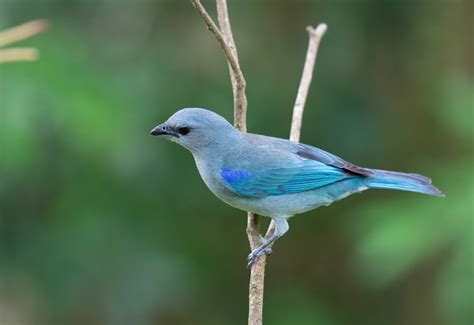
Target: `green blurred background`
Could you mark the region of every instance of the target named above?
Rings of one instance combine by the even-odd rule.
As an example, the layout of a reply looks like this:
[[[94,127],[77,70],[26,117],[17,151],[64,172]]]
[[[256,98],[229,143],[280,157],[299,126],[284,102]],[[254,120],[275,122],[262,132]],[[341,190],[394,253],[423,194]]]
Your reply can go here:
[[[245,232],[246,214],[223,204],[206,189],[195,168],[191,155],[180,147],[147,135],[151,128],[182,107],[206,107],[232,119],[232,95],[226,63],[218,45],[188,1],[120,1],[0,0],[0,30],[35,18],[46,18],[53,24],[48,32],[18,45],[39,47],[42,55],[38,62],[0,65],[0,325],[59,324],[244,324],[247,316],[248,274],[244,263],[249,250]],[[474,324],[473,223],[474,180],[473,173],[473,5],[467,1],[229,1],[230,16],[248,88],[249,131],[287,138],[291,113],[307,47],[306,25],[325,22],[330,26],[321,46],[303,124],[302,141],[328,150],[362,166],[421,173],[430,176],[448,197],[441,199],[409,193],[375,190],[352,196],[327,208],[317,209],[291,220],[291,231],[277,243],[267,265],[264,319],[269,324]],[[202,2],[214,15],[214,1]]]

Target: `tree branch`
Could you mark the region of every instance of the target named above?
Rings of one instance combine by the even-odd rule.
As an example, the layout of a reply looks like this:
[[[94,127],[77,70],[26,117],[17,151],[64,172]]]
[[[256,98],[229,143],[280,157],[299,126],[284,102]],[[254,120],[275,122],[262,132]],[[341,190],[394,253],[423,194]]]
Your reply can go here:
[[[290,140],[297,142],[299,142],[302,124],[303,113],[306,100],[310,84],[311,84],[312,76],[319,46],[319,44],[327,29],[327,25],[321,22],[315,30],[312,26],[308,26],[306,29],[309,35],[309,42],[304,67],[294,106],[293,113],[290,136]]]
[[[46,20],[34,20],[5,30],[0,32],[0,48],[12,44],[29,38],[46,30],[48,23]],[[0,63],[19,61],[35,61],[39,56],[39,51],[34,48],[19,48],[0,49]]]
[[[265,266],[266,256],[262,256],[254,264],[251,269],[249,285],[249,303],[248,324],[262,324],[263,302],[264,286]],[[245,93],[245,81],[239,68],[240,76],[233,71],[230,66],[230,75],[233,87],[234,101],[234,118],[236,127],[244,131],[246,130],[246,113],[247,101]],[[237,49],[233,37],[229,18],[226,0],[216,0],[219,26],[226,44],[234,56],[239,67]],[[254,249],[262,244],[262,237],[260,233],[260,217],[248,211],[247,220],[247,226],[246,230],[251,249]]]
[[[298,90],[296,100],[294,105],[293,112],[290,135],[289,139],[292,141],[299,142],[301,133],[302,121],[305,103],[311,82],[318,50],[319,44],[327,29],[327,25],[321,22],[315,30],[312,26],[307,26],[306,29],[309,35],[309,43],[304,66],[302,76]],[[275,232],[275,223],[272,221],[269,226],[265,235],[266,240]]]
[[[245,91],[246,83],[239,65],[237,50],[233,36],[229,19],[226,0],[216,0],[219,28],[216,25],[199,0],[191,0],[191,1],[205,22],[209,30],[213,33],[224,52],[228,63],[234,98],[234,126],[242,132],[246,132],[246,123],[247,101]],[[294,108],[290,139],[294,141],[299,141],[304,106],[311,79],[319,43],[327,28],[326,24],[320,24],[316,30],[311,27],[307,27],[310,37],[303,74],[296,101]],[[253,265],[251,269],[249,289],[249,306],[248,325],[262,325],[264,283],[266,255],[261,255]],[[248,212],[247,229],[246,229],[251,249],[254,249],[262,244],[263,238],[260,232],[260,224],[258,215]],[[268,237],[273,233],[275,226],[272,221],[265,236]]]
[[[46,30],[48,23],[46,20],[36,20],[25,23],[18,26],[13,27],[0,32],[0,47],[3,47],[7,45],[27,39]]]
[[[208,28],[215,36],[219,44],[223,50],[227,60],[232,86],[234,102],[234,126],[242,132],[247,132],[246,123],[247,101],[245,91],[246,83],[239,65],[237,50],[233,36],[229,19],[226,0],[216,0],[216,4],[220,29],[216,25],[199,0],[190,0],[206,24]],[[249,289],[249,324],[261,324],[263,307],[263,288],[266,256],[261,256],[254,264],[251,270]],[[246,230],[251,249],[258,247],[262,242],[262,237],[260,234],[260,219],[258,215],[248,212]]]
[[[0,63],[12,62],[19,61],[34,61],[38,59],[39,55],[39,53],[37,49],[33,48],[7,48],[9,49],[4,49],[0,50]]]
[[[246,82],[240,68],[237,50],[233,36],[229,19],[227,5],[227,0],[216,0],[219,27],[222,33],[224,42],[232,54],[235,61],[236,70],[229,61],[229,70],[232,84],[234,99],[234,123],[236,127],[243,132],[246,132],[247,128],[246,124],[247,100],[245,90],[246,86]]]
[[[245,93],[246,83],[238,62],[237,50],[233,38],[228,17],[226,0],[216,0],[218,12],[218,17],[221,31],[216,25],[199,0],[191,0],[191,1],[203,19],[209,29],[215,36],[219,44],[223,50],[229,66],[230,70],[234,99],[234,124],[236,128],[243,132],[246,132],[246,121],[247,101]]]

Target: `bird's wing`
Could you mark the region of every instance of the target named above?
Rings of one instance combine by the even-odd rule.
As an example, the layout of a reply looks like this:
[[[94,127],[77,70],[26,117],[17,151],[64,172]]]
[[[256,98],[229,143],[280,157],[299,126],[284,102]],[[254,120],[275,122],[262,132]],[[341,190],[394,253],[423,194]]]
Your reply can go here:
[[[252,172],[244,169],[235,169],[221,168],[221,176],[225,183],[231,188],[234,193],[244,197],[260,197],[290,194],[311,190],[331,184],[348,178],[357,177],[354,173],[349,173],[342,169],[311,160],[302,160],[301,162],[288,164],[284,167],[257,171]]]
[[[348,172],[364,176],[369,176],[373,173],[371,169],[360,167],[353,164],[344,160],[343,159],[323,150],[318,148],[303,144],[296,144],[296,150],[297,148],[296,154],[301,157],[319,162],[345,170]]]
[[[219,172],[225,186],[241,197],[251,197],[255,198],[297,193],[316,189],[348,178],[368,176],[373,172],[369,169],[359,167],[323,150],[303,144],[299,144],[286,140],[254,135],[249,135],[250,151],[245,155],[232,158],[233,162],[223,166]]]

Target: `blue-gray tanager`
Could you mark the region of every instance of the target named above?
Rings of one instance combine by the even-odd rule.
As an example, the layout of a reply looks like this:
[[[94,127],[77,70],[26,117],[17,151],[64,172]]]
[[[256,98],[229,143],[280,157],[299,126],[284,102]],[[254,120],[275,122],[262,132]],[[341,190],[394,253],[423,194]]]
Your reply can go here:
[[[221,200],[234,207],[272,218],[276,226],[274,234],[259,247],[253,250],[247,259],[250,267],[260,255],[271,252],[269,245],[288,231],[289,227],[287,219],[293,216],[321,206],[326,206],[351,194],[360,192],[370,188],[392,189],[416,192],[437,196],[444,195],[432,185],[429,178],[416,174],[395,172],[359,167],[323,150],[311,146],[273,137],[241,132],[233,127],[229,122],[219,115],[209,110],[197,108],[185,108],[175,113],[165,122],[157,126],[151,131],[151,135],[161,136],[179,144],[189,150],[193,155],[200,174],[208,188]]]

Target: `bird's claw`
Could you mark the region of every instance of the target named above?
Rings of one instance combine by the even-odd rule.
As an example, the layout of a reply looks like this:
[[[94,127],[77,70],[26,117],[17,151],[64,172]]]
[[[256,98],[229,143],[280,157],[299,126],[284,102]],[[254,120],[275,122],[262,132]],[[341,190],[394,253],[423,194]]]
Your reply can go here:
[[[265,254],[268,255],[272,254],[272,249],[269,247],[266,247],[262,248],[257,248],[252,251],[248,256],[247,261],[247,268],[249,268],[250,269],[255,262],[256,262],[259,257]]]

